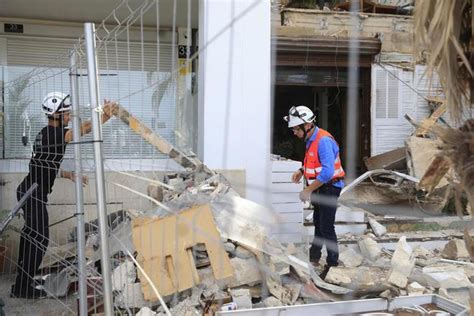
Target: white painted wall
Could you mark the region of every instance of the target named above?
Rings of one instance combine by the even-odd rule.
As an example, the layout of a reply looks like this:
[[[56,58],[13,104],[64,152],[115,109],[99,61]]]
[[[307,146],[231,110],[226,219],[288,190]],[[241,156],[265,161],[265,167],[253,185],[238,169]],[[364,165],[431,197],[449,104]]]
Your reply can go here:
[[[269,205],[270,165],[271,76],[271,9],[269,0],[236,0],[232,1],[216,0],[200,0],[200,22],[199,47],[201,51],[199,61],[199,157],[212,169],[244,169],[246,173],[246,197],[258,203]]]

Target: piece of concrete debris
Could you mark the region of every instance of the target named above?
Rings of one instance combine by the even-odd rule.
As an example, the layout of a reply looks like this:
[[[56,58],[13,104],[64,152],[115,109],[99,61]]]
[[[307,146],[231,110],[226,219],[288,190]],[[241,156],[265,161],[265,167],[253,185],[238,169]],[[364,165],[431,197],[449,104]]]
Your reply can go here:
[[[464,270],[460,268],[449,266],[443,266],[441,267],[424,267],[422,270],[424,277],[425,281],[428,286],[435,288],[447,288],[445,289],[457,288],[470,287],[471,284]]]
[[[413,251],[413,255],[418,258],[427,259],[428,259],[432,258],[434,254],[429,250],[419,245],[420,246],[415,247]]]
[[[347,248],[347,249],[341,252],[340,251],[339,259],[343,264],[344,266],[349,268],[353,268],[357,267],[361,265],[363,260],[363,256],[351,248]]]
[[[270,296],[263,300],[264,307],[272,307],[283,306],[282,302],[276,298],[272,296]]]
[[[226,252],[230,253],[234,253],[234,252],[236,248],[237,247],[233,244],[235,243],[230,242],[227,242],[223,243],[224,248]]]
[[[409,296],[417,295],[421,295],[424,293],[425,289],[426,288],[416,282],[413,282],[408,285],[407,290]]]
[[[254,255],[252,252],[241,246],[237,246],[234,253],[236,257],[243,259],[247,259],[253,257]]]
[[[243,259],[236,257],[229,260],[234,271],[234,275],[227,284],[230,288],[237,287],[243,285],[253,285],[262,281],[262,277],[257,260],[255,258]]]
[[[391,261],[391,269],[389,273],[388,281],[392,284],[400,288],[405,288],[408,282],[408,278],[415,265],[415,258],[413,255],[413,250],[411,246],[406,242],[406,236],[402,236],[399,241],[396,248]]]
[[[331,267],[325,279],[329,283],[335,284],[349,288],[359,293],[371,293],[384,291],[388,286],[386,279],[386,270],[378,267],[366,267],[362,266],[357,268],[335,267]]]
[[[121,263],[118,267],[114,269],[112,276],[112,286],[114,291],[122,291],[126,284],[133,284],[136,279],[136,268],[133,262],[129,260],[124,261],[126,262]]]
[[[376,241],[371,238],[367,237],[363,238],[364,239],[359,240],[358,244],[361,251],[361,254],[367,259],[371,261],[376,261],[379,257],[381,253],[381,250]]]
[[[250,290],[248,289],[234,289],[236,290],[231,290],[230,293],[232,297],[233,302],[237,305],[237,309],[251,309],[252,307],[252,303],[251,299]]]
[[[298,298],[299,292],[296,292],[296,289],[291,288],[282,286],[280,279],[276,280],[276,279],[272,277],[268,277],[266,280],[266,284],[268,289],[271,294],[277,298],[285,305],[290,305]]]
[[[390,299],[394,296],[391,291],[392,290],[388,289],[384,291],[379,294],[378,296],[382,298]]]
[[[438,296],[439,294],[440,296],[450,300],[453,300],[453,297],[450,296],[446,288],[439,288],[438,292]]]
[[[270,257],[270,262],[268,263],[270,271],[275,273],[279,275],[285,275],[290,273],[290,265],[287,263],[275,257]]]
[[[454,239],[456,240],[450,240],[445,246],[441,254],[442,257],[448,259],[454,260],[463,259],[469,258],[469,254],[468,252],[464,241],[459,239]]]
[[[159,314],[155,312],[148,307],[144,307],[140,309],[140,311],[135,315],[138,316],[154,316]]]
[[[201,315],[195,307],[200,305],[200,298],[202,294],[203,290],[197,287],[192,288],[192,295],[186,299],[182,300],[170,310],[171,315],[176,316],[182,316]]]
[[[371,227],[374,233],[377,237],[380,237],[386,234],[387,230],[386,227],[379,223],[373,218],[369,218],[369,224]]]
[[[154,304],[146,301],[143,294],[142,289],[142,285],[139,283],[134,283],[130,284],[125,284],[122,290],[116,295],[115,302],[118,306],[125,309],[130,308],[135,308],[150,307]]]

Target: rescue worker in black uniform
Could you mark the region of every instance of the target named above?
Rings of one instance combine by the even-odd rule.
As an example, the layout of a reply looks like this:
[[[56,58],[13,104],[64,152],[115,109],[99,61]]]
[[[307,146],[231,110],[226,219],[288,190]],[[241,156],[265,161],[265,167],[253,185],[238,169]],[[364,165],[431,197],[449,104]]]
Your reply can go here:
[[[48,125],[39,132],[34,142],[32,157],[29,163],[29,172],[17,189],[17,200],[21,198],[34,183],[38,183],[38,188],[26,202],[22,208],[25,222],[21,233],[19,249],[16,280],[11,291],[11,296],[19,298],[38,298],[46,295],[43,290],[36,289],[33,278],[37,273],[49,243],[49,223],[47,207],[48,196],[51,192],[55,179],[61,177],[75,181],[75,176],[73,172],[61,170],[60,165],[63,159],[67,144],[73,140],[72,130],[67,129],[70,118],[71,103],[70,96],[60,92],[52,92],[47,94],[42,103],[42,109],[48,118]],[[116,103],[105,100],[101,122],[104,123],[110,119],[112,112],[117,107]],[[86,121],[81,126],[81,135],[89,133],[92,129],[91,121]],[[87,177],[83,177],[82,181],[85,186],[88,181]]]

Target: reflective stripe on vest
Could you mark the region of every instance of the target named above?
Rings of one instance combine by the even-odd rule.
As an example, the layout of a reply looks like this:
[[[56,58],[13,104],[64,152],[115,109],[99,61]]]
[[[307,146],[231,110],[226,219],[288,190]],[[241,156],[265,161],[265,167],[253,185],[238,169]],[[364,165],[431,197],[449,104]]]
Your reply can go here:
[[[319,128],[318,132],[314,141],[310,145],[305,155],[304,166],[304,175],[308,181],[313,180],[320,174],[322,170],[322,166],[319,160],[318,153],[318,148],[319,142],[321,138],[326,136],[331,137],[334,141],[334,139],[330,133],[320,128]],[[345,176],[345,173],[342,166],[339,154],[339,152],[334,163],[334,171],[333,175],[331,179],[342,178]]]

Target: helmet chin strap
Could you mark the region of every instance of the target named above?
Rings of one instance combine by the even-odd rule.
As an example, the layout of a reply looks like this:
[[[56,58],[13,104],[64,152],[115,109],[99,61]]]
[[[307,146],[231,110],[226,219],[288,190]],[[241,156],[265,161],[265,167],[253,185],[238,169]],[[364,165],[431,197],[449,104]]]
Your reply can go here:
[[[314,125],[313,123],[312,126],[309,130],[307,130],[305,129],[305,125],[303,125],[304,136],[303,138],[306,142],[307,138],[307,135],[309,131],[313,130],[315,126]]]

